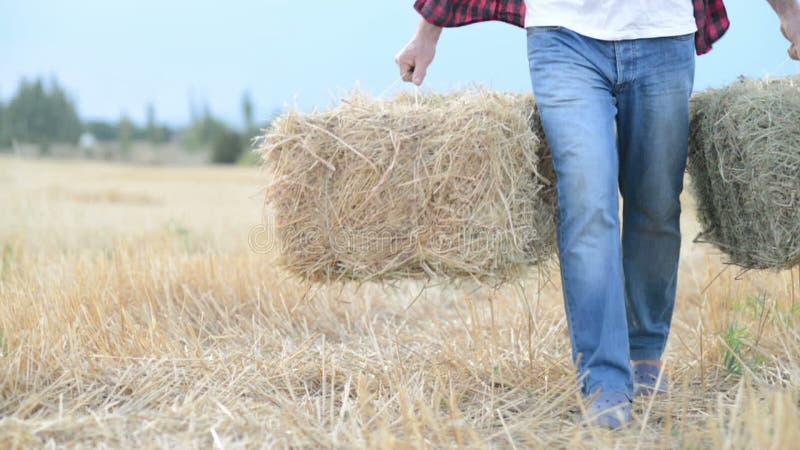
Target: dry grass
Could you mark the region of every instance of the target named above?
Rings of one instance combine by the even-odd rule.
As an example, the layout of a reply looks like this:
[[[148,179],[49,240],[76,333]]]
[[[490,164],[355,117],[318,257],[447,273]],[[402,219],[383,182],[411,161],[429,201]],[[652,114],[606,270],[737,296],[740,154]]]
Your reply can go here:
[[[386,102],[355,91],[332,110],[307,114],[295,110],[275,120],[264,136],[262,150],[271,182],[265,199],[276,215],[275,229],[281,243],[281,265],[300,276],[315,281],[350,279],[360,281],[385,280],[440,276],[474,278],[494,283],[515,278],[533,265],[549,262],[555,251],[556,208],[555,173],[532,96],[498,93],[477,89],[453,93],[418,96],[403,94]]]
[[[699,220],[704,225],[703,240],[711,243],[727,253],[731,262],[746,268],[773,268],[790,269],[800,264],[800,132],[800,76],[773,80],[749,80],[719,89],[710,89],[693,97],[688,170],[695,181],[694,194],[698,200]]]
[[[260,221],[259,175],[245,169],[157,169],[107,165],[28,162],[0,158],[0,334],[0,447],[139,448],[230,448],[250,447],[397,448],[419,447],[583,448],[792,448],[800,439],[800,319],[794,306],[797,274],[748,272],[737,281],[734,269],[723,270],[719,255],[690,242],[697,230],[691,199],[687,197],[683,226],[685,237],[677,312],[667,356],[675,389],[668,398],[636,402],[634,427],[622,433],[580,429],[571,422],[578,409],[559,289],[555,281],[532,278],[499,291],[427,290],[416,300],[420,285],[409,281],[382,290],[379,286],[308,288],[274,267],[274,256],[248,250],[248,230]],[[93,203],[52,195],[52,189],[97,194]],[[154,198],[153,202],[110,202],[105,192],[122,192],[128,198]]]

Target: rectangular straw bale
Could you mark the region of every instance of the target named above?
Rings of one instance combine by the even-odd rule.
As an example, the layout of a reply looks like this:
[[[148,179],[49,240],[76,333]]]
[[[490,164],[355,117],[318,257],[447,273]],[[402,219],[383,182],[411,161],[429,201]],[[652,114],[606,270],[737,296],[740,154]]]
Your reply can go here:
[[[706,91],[692,98],[691,131],[688,167],[697,203],[699,219],[704,229],[699,238],[713,244],[727,254],[731,263],[747,268],[760,269],[782,269],[800,265],[800,77],[768,81],[744,81],[725,88]]]
[[[521,274],[525,268],[547,260],[555,251],[556,204],[555,175],[532,97],[474,90],[446,95],[402,95],[390,101],[380,101],[356,92],[331,111],[304,114],[293,111],[275,120],[264,136],[261,151],[270,180],[266,196],[267,209],[272,213],[283,266],[291,272],[312,281],[347,280],[382,280],[439,276],[451,278],[467,277],[503,281]]]

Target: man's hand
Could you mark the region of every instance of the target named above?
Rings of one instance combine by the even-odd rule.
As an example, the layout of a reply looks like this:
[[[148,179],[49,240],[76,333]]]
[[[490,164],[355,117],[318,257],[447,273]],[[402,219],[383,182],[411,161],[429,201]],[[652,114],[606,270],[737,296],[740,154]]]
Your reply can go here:
[[[423,19],[417,31],[417,32],[410,42],[396,55],[395,60],[399,68],[402,79],[407,82],[412,82],[418,86],[422,84],[426,75],[428,67],[433,61],[435,54],[435,50],[442,28],[430,24]]]
[[[781,29],[784,35],[791,43],[791,45],[788,51],[790,57],[795,60],[800,60],[800,9],[792,15],[781,18]]]
[[[800,2],[797,0],[768,0],[779,16],[781,23],[781,30],[783,34],[791,44],[788,52],[790,57],[796,60],[800,60]]]

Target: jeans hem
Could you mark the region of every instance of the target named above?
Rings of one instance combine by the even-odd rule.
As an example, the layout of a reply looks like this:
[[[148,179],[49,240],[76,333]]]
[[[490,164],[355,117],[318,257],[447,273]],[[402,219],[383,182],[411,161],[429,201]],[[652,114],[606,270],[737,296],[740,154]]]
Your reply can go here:
[[[630,349],[630,358],[635,361],[644,360],[660,360],[663,354],[663,349],[650,349],[644,348],[642,349]]]
[[[584,398],[589,398],[596,394],[601,390],[605,392],[619,392],[625,394],[630,400],[633,395],[633,388],[626,385],[619,386],[615,385],[603,385],[602,383],[591,387],[587,389],[582,390],[582,394]]]

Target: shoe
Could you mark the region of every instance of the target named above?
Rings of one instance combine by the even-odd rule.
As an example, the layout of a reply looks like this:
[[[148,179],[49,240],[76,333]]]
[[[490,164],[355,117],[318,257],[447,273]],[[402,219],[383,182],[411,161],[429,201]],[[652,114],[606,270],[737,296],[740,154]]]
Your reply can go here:
[[[666,373],[662,373],[659,365],[648,363],[636,363],[632,365],[634,386],[634,397],[639,397],[663,394],[668,393],[668,382]],[[659,381],[659,374],[661,379]]]
[[[631,420],[631,402],[629,398],[625,393],[616,391],[600,391],[588,406],[587,412],[587,416],[583,422],[583,426],[593,426],[615,430],[620,429],[630,424]]]

